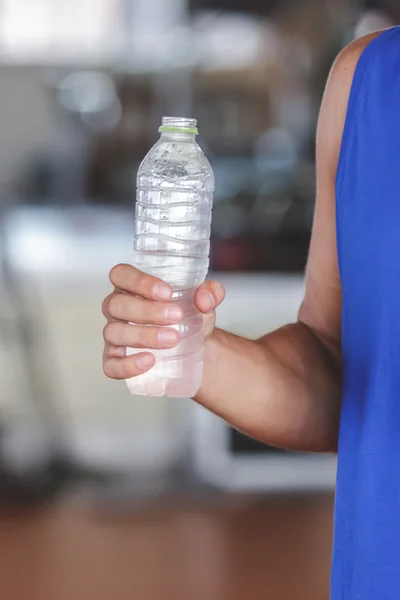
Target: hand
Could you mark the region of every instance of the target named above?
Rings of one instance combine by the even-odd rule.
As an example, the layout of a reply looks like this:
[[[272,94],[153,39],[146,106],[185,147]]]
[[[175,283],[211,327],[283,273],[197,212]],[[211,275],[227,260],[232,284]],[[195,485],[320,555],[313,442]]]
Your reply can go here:
[[[103,357],[103,371],[108,377],[116,379],[127,379],[141,374],[151,369],[155,362],[154,354],[144,351],[131,356],[126,356],[126,347],[159,349],[172,348],[180,342],[180,335],[174,328],[165,326],[178,324],[183,317],[181,308],[171,301],[172,290],[169,285],[155,277],[146,274],[127,264],[119,264],[110,271],[110,280],[115,290],[103,301],[102,312],[107,321],[103,334],[105,342]],[[215,281],[206,281],[195,292],[195,306],[203,314],[205,339],[211,335],[215,326],[215,308],[223,301],[225,294],[223,286]]]

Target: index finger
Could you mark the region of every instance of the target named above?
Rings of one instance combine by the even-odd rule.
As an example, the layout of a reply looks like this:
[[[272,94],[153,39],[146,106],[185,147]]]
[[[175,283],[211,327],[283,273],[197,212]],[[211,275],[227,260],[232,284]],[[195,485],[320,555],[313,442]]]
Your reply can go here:
[[[170,286],[158,278],[147,274],[128,264],[119,264],[110,271],[110,281],[115,287],[122,291],[140,296],[147,299],[170,300],[172,296],[172,290]]]

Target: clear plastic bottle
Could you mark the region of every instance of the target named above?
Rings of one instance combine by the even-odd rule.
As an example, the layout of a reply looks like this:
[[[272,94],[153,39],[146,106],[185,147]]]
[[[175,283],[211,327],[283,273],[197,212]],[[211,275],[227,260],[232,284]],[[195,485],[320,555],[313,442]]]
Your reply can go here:
[[[195,119],[164,117],[160,129],[161,137],[144,159],[138,171],[135,219],[134,265],[142,271],[156,276],[170,284],[173,290],[173,300],[183,308],[184,318],[176,327],[182,337],[180,342],[174,349],[150,350],[156,356],[156,364],[149,372],[126,381],[132,394],[178,397],[193,397],[200,387],[203,368],[203,318],[194,305],[194,291],[204,280],[208,271],[209,259],[211,213],[213,201],[214,177],[210,164],[195,140],[197,132],[197,123]],[[138,349],[127,348],[127,354],[138,353]]]

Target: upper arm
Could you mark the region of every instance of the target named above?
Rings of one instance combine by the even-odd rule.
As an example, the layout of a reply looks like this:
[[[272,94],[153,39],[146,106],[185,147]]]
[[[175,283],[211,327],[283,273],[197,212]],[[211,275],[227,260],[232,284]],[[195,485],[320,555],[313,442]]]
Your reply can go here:
[[[335,187],[336,173],[351,86],[356,65],[363,50],[380,32],[376,32],[351,43],[338,56],[331,70],[324,94],[318,122],[316,142],[316,160],[317,182],[315,214],[308,261],[306,271],[306,287],[305,296],[299,312],[299,320],[311,328],[337,356],[340,356],[341,338],[341,308],[342,298],[336,239],[336,212]]]

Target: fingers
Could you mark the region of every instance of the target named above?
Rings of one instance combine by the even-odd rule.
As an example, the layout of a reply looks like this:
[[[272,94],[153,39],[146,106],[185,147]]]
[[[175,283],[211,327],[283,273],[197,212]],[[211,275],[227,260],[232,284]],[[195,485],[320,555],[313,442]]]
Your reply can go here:
[[[175,329],[166,327],[154,327],[138,326],[115,321],[106,325],[103,331],[103,336],[106,343],[114,347],[149,348],[155,349],[170,348],[178,344],[180,337],[179,333]]]
[[[110,271],[110,281],[116,289],[103,302],[102,311],[108,322],[104,330],[105,348],[103,358],[104,375],[114,379],[128,379],[146,372],[154,366],[155,358],[153,354],[146,352],[125,356],[126,348],[149,348],[153,349],[172,348],[180,342],[179,332],[168,326],[180,323],[183,317],[182,308],[175,302],[171,302],[172,290],[170,286],[157,278],[143,273],[130,265],[119,264]],[[217,281],[207,281],[195,291],[195,306],[203,313],[213,313],[214,309],[223,301],[225,294],[223,286]]]
[[[171,299],[172,293],[172,289],[168,284],[153,276],[145,274],[129,264],[119,264],[110,271],[110,280],[114,287],[129,293],[141,296],[148,299],[155,299],[167,301]]]
[[[105,317],[109,320],[114,320],[132,322],[139,324],[170,325],[179,323],[182,319],[183,315],[181,307],[177,304],[172,302],[163,302],[147,300],[128,294],[114,292],[107,297],[103,303],[102,310]]]
[[[142,353],[134,355],[118,358],[112,357],[104,360],[104,364],[103,368],[106,376],[113,379],[128,379],[144,373],[151,369],[155,363],[155,357],[150,353]]]
[[[213,311],[224,300],[225,296],[225,291],[223,286],[219,282],[210,280],[205,282],[196,290],[195,297],[195,303],[199,311],[203,313],[208,313]]]

